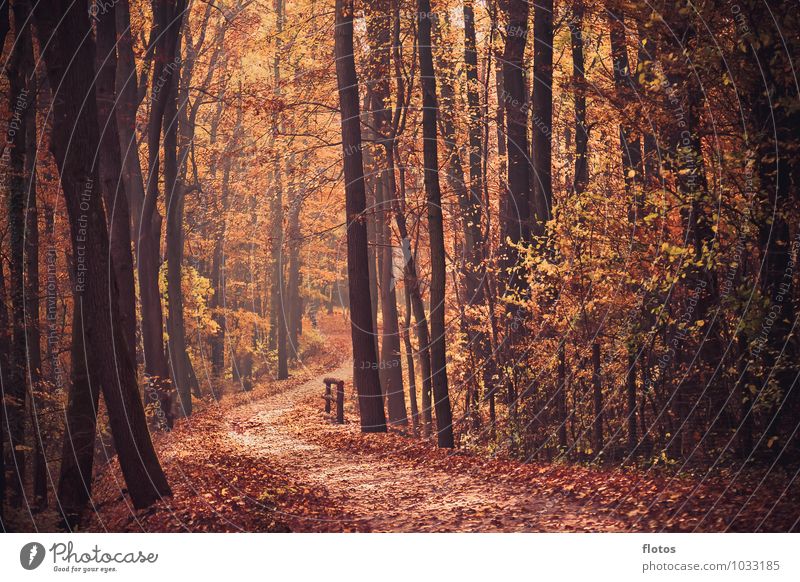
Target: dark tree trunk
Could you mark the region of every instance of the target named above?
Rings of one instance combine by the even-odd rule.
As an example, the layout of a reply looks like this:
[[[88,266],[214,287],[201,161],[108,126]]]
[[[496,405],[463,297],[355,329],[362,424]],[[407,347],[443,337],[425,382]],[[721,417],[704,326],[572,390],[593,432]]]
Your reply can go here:
[[[524,80],[524,59],[530,3],[525,0],[509,0],[506,4],[506,40],[502,63],[502,92],[499,100],[504,104],[506,129],[505,138],[507,145],[508,197],[505,204],[501,204],[501,217],[503,240],[509,239],[512,245],[504,245],[501,262],[503,267],[510,270],[505,273],[505,288],[519,290],[524,284],[525,278],[518,271],[520,261],[519,252],[512,246],[530,240],[530,213],[531,209],[530,168],[527,122],[528,103]]]
[[[575,196],[580,197],[584,194],[589,181],[588,162],[588,135],[586,123],[586,84],[584,66],[584,44],[582,31],[583,19],[585,9],[583,0],[575,0],[572,17],[569,23],[573,64],[572,79],[574,96],[575,126],[575,157],[574,176],[572,189]]]
[[[558,367],[557,404],[557,410],[559,426],[558,427],[558,444],[561,454],[565,454],[567,449],[567,394],[566,373],[565,350],[563,343],[559,348],[558,355]]]
[[[538,237],[546,237],[546,223],[552,216],[552,186],[551,163],[553,125],[552,120],[553,99],[552,95],[553,65],[553,0],[539,0],[534,5],[534,31],[533,98],[532,111],[533,125],[532,129],[533,155],[533,197],[531,207],[534,214],[531,233]]]
[[[82,512],[90,498],[93,477],[92,472],[95,449],[97,417],[100,389],[96,376],[90,373],[87,354],[84,347],[84,334],[80,293],[75,293],[72,323],[71,358],[71,385],[68,395],[66,410],[66,422],[57,495],[59,510],[66,527],[71,530],[79,525]]]
[[[278,360],[277,379],[288,379],[287,322],[287,311],[288,307],[285,302],[284,262],[283,251],[284,238],[283,223],[284,216],[283,205],[283,186],[281,178],[281,171],[282,158],[280,154],[276,154],[274,169],[274,194],[272,218],[273,222],[272,241],[272,317],[274,317],[274,331],[277,344],[277,354]],[[281,72],[280,65],[283,54],[281,35],[283,29],[285,14],[284,0],[275,0],[275,5],[277,20],[276,51],[273,64],[273,69],[276,95],[280,93]],[[277,113],[274,119],[277,126]]]
[[[25,310],[25,207],[28,183],[26,171],[27,135],[30,115],[35,115],[35,109],[32,105],[34,88],[32,84],[34,66],[29,3],[25,1],[13,2],[14,30],[13,49],[7,71],[9,82],[9,108],[11,115],[8,126],[6,147],[10,148],[9,157],[10,175],[8,179],[8,217],[9,243],[12,346],[5,403],[8,426],[9,444],[13,461],[11,486],[12,492],[11,502],[16,505],[23,503],[26,462],[25,448],[26,406],[29,365],[27,357],[27,342]]]
[[[171,365],[171,373],[178,398],[179,410],[184,417],[192,414],[191,371],[191,363],[187,356],[188,350],[184,320],[182,277],[184,242],[183,222],[185,197],[185,186],[180,178],[178,135],[179,121],[186,103],[178,104],[178,89],[180,74],[179,70],[172,75],[166,98],[164,129],[164,172],[166,213],[167,217],[166,233],[167,283],[168,311],[167,322],[169,361]],[[179,35],[176,48],[176,55],[181,53],[181,40]]]
[[[636,97],[636,87],[631,75],[625,32],[625,15],[622,8],[613,8],[613,1],[608,10],[611,47],[615,88],[618,103],[623,119],[627,120]],[[619,128],[623,175],[630,206],[630,221],[634,223],[642,219],[643,199],[641,192],[641,180],[643,172],[641,146],[641,142],[632,123],[623,120]]]
[[[121,154],[123,162],[122,169],[122,177],[132,222],[133,239],[138,246],[138,236],[145,195],[144,180],[139,156],[138,141],[136,134],[136,116],[139,103],[137,77],[131,32],[129,4],[128,0],[118,0],[113,9],[116,24],[118,60],[117,62],[115,86],[117,100],[115,110],[118,127]]]
[[[48,476],[45,448],[40,422],[44,411],[45,401],[42,397],[42,367],[40,317],[39,238],[36,165],[37,161],[37,120],[36,116],[37,86],[35,74],[31,71],[30,88],[31,92],[30,103],[31,113],[26,120],[26,146],[25,175],[27,180],[25,218],[25,267],[26,275],[25,300],[28,370],[28,380],[30,388],[31,415],[33,426],[34,447],[33,464],[33,487],[34,507],[39,510],[44,509],[48,503],[48,494],[47,490]]]
[[[431,9],[429,0],[418,0],[417,7],[418,19],[418,48],[423,100],[423,111],[422,115],[424,172],[427,200],[431,261],[430,306],[431,338],[430,345],[433,399],[436,416],[438,446],[442,448],[454,448],[454,442],[451,409],[448,390],[446,347],[445,296],[446,267],[445,262],[445,247],[438,164],[437,129],[437,94],[431,42]]]
[[[414,352],[410,336],[410,329],[412,325],[411,297],[409,289],[405,287],[405,322],[402,331],[404,345],[406,356],[409,386],[409,394],[411,413],[412,429],[415,436],[419,435],[419,413],[417,399],[416,379],[414,361]]]
[[[99,146],[94,78],[95,49],[86,8],[64,0],[49,0],[35,5],[36,28],[47,69],[50,87],[54,87],[52,149],[59,171],[69,219],[73,253],[77,261],[85,255],[85,263],[76,265],[76,309],[82,310],[83,336],[87,349],[87,366],[97,377],[97,382],[102,388],[119,461],[134,507],[145,508],[171,492],[151,441],[139,392],[133,354],[126,348],[121,327],[112,325],[120,320],[115,281],[109,274],[109,241],[102,200],[97,191],[98,172],[92,158]]]
[[[97,77],[96,84],[100,135],[99,169],[104,202],[109,228],[112,266],[117,285],[121,319],[118,325],[122,327],[128,350],[135,354],[136,344],[136,303],[131,244],[131,220],[126,193],[116,107],[117,95],[115,88],[117,73],[116,7],[112,5],[97,14]]]
[[[158,212],[161,137],[174,78],[178,71],[178,42],[186,5],[184,0],[172,2],[163,0],[153,4],[154,27],[158,31],[155,49],[151,93],[150,118],[148,124],[148,168],[146,192],[139,225],[137,250],[145,368],[145,374],[149,382],[148,390],[157,394],[161,413],[165,421],[165,428],[171,428],[173,420],[173,388],[171,384],[169,366],[163,340],[164,323],[159,285],[161,218]]]
[[[6,387],[9,380],[8,371],[11,354],[10,338],[8,334],[9,326],[8,312],[6,308],[7,302],[3,257],[0,257],[0,402],[6,402]],[[0,406],[0,524],[4,523],[4,510],[6,498],[5,429],[7,425],[6,412],[6,406]],[[9,2],[4,2],[0,7],[0,47],[4,47],[6,37],[10,29]]]
[[[210,279],[214,292],[209,304],[212,313],[212,317],[218,328],[217,333],[210,338],[211,360],[212,371],[215,377],[220,378],[224,375],[225,363],[225,348],[226,322],[225,311],[227,307],[226,297],[225,239],[227,225],[226,220],[230,197],[230,189],[231,159],[232,149],[237,140],[240,123],[239,118],[225,155],[222,180],[220,191],[220,206],[217,218],[218,222],[214,227],[214,241]],[[213,145],[217,140],[219,125],[223,110],[224,101],[220,99],[215,116],[212,121],[210,131],[210,141]],[[217,165],[212,161],[210,172],[212,180],[216,177]]]
[[[394,196],[394,186],[389,182],[392,178],[388,165],[389,157],[384,148],[379,148],[375,154],[376,174],[375,183],[376,201],[375,212],[379,278],[382,319],[380,361],[382,387],[388,404],[388,419],[392,425],[407,426],[408,420],[406,412],[400,349],[400,337],[395,282],[393,274],[393,251],[390,223],[392,202],[389,198]],[[379,140],[390,138],[393,131],[390,106],[390,27],[392,20],[391,1],[381,0],[370,5],[367,11],[367,31],[371,46],[374,52],[369,65],[370,82],[368,86],[373,124]]]
[[[626,390],[627,410],[626,410],[628,430],[628,449],[631,455],[637,450],[638,446],[637,421],[637,412],[638,408],[637,401],[636,364],[637,353],[633,350],[630,350],[628,356],[628,367],[626,373]]]
[[[301,284],[301,239],[300,218],[302,207],[302,193],[295,189],[292,194],[292,198],[288,214],[287,234],[288,258],[287,292],[288,310],[288,351],[292,358],[299,359],[300,352],[299,345],[299,339],[302,332],[302,326],[303,306],[300,288]]]
[[[600,345],[597,343],[592,343],[592,372],[593,400],[593,437],[592,442],[594,457],[600,457],[604,444],[603,429],[603,403],[602,384],[600,354]]]
[[[375,349],[368,276],[366,266],[368,258],[366,225],[365,221],[366,199],[364,181],[357,77],[353,51],[353,0],[336,0],[335,50],[337,79],[342,123],[342,139],[347,221],[347,255],[355,383],[358,393],[362,432],[386,432],[386,424]]]
[[[10,360],[10,352],[9,319],[6,307],[7,303],[4,263],[0,257],[0,402],[5,402],[6,390],[8,383],[8,368]],[[6,406],[0,406],[0,445],[0,523],[3,523],[6,497],[6,464],[5,453],[6,415]],[[0,7],[0,44],[3,40],[8,28],[7,3]]]

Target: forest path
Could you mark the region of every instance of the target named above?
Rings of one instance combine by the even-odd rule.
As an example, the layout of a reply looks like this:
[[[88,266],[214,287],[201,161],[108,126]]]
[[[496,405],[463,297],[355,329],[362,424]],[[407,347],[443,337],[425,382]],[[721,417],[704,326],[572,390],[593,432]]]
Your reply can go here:
[[[455,531],[757,531],[788,531],[798,526],[792,496],[782,486],[741,483],[732,488],[725,476],[700,479],[687,475],[679,476],[633,468],[592,467],[563,463],[530,463],[436,448],[432,442],[392,431],[381,434],[361,434],[351,379],[350,340],[346,322],[340,314],[319,318],[323,339],[306,351],[303,366],[296,366],[288,380],[261,380],[250,393],[233,384],[216,385],[216,397],[208,394],[196,402],[195,415],[178,421],[174,431],[152,433],[173,493],[147,510],[132,509],[117,462],[100,464],[93,492],[93,514],[85,529],[92,531],[376,531],[399,532]],[[346,380],[345,425],[333,425],[323,412],[323,381],[329,375]]]
[[[301,499],[299,506],[279,506],[276,518],[286,523],[292,531],[371,531],[394,532],[464,531],[617,531],[626,529],[621,521],[601,514],[598,510],[538,492],[528,483],[500,481],[491,469],[463,471],[461,466],[442,467],[438,462],[429,463],[412,455],[395,455],[391,447],[384,451],[361,450],[353,439],[369,439],[377,442],[397,439],[412,440],[398,435],[360,435],[351,406],[349,422],[343,426],[332,425],[322,413],[323,376],[334,376],[348,382],[347,397],[351,399],[352,364],[348,362],[335,370],[287,390],[238,407],[229,413],[230,426],[225,444],[231,453],[247,456],[254,462],[267,464],[287,475],[296,486],[319,492],[314,502],[328,507],[309,508],[307,499]]]

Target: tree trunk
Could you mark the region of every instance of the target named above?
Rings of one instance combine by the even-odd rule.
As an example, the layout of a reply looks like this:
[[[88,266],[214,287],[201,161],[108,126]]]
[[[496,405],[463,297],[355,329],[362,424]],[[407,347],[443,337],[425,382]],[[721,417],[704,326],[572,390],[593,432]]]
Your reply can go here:
[[[520,262],[519,252],[512,246],[530,240],[530,212],[531,208],[529,147],[528,143],[527,116],[528,106],[524,80],[524,57],[530,4],[525,0],[509,0],[506,5],[506,40],[502,63],[502,92],[498,97],[505,107],[508,197],[505,204],[501,204],[501,216],[503,240],[510,239],[511,245],[504,243],[501,261],[503,268],[508,270],[505,274],[505,288],[521,291],[526,277],[518,273]]]
[[[419,63],[423,96],[423,151],[425,184],[427,199],[431,262],[430,302],[432,387],[436,417],[438,446],[442,448],[454,448],[454,443],[451,408],[448,391],[448,382],[446,364],[445,284],[446,278],[445,247],[438,167],[437,126],[437,104],[436,83],[431,42],[431,9],[429,0],[418,0],[417,5]]]
[[[563,344],[559,346],[558,355],[558,372],[557,399],[558,431],[558,445],[560,450],[560,454],[566,454],[567,448],[567,422],[568,418],[567,411],[567,392],[566,373],[565,348]]]
[[[158,211],[161,136],[173,81],[178,69],[178,43],[185,7],[185,0],[177,0],[174,4],[166,1],[154,3],[154,26],[159,31],[155,48],[150,116],[148,124],[148,167],[147,184],[138,235],[138,264],[145,367],[145,374],[149,382],[148,390],[157,394],[161,413],[165,420],[164,428],[171,428],[173,420],[173,392],[163,338],[163,313],[159,286],[161,218]]]
[[[97,375],[97,381],[102,388],[119,461],[134,507],[145,508],[171,492],[151,441],[139,392],[133,353],[126,349],[121,327],[112,325],[120,320],[115,281],[109,275],[109,242],[102,201],[95,188],[100,178],[92,157],[100,146],[94,80],[95,47],[91,35],[91,26],[85,8],[65,0],[40,1],[34,8],[36,24],[50,85],[54,89],[52,149],[59,171],[69,219],[73,252],[76,259],[76,309],[82,310],[83,334],[88,356],[87,367]]]
[[[395,189],[391,183],[391,173],[388,167],[389,156],[383,147],[375,151],[376,176],[375,181],[376,203],[375,207],[377,251],[379,259],[380,299],[382,318],[380,359],[380,368],[382,372],[382,386],[388,405],[388,419],[392,425],[407,426],[408,420],[406,412],[400,349],[400,338],[394,270],[394,254],[390,230],[391,202]],[[367,32],[372,54],[369,65],[369,74],[371,81],[368,86],[373,124],[379,140],[389,139],[393,131],[390,106],[390,25],[392,21],[391,1],[381,0],[371,4],[367,10]]]
[[[541,238],[546,236],[546,223],[552,218],[552,179],[551,170],[552,136],[553,129],[552,120],[553,98],[552,94],[553,68],[553,0],[539,0],[534,5],[534,46],[532,119],[533,165],[533,197],[531,205],[534,214],[532,234]]]
[[[609,4],[608,12],[613,69],[616,95],[623,120],[628,119],[629,111],[624,108],[633,103],[636,97],[634,80],[632,79],[627,48],[625,29],[625,16],[622,8],[615,8]],[[636,134],[632,123],[624,121],[620,125],[619,131],[622,156],[623,177],[630,204],[630,221],[635,224],[637,216],[641,221],[644,204],[641,192],[641,179],[643,171],[642,163],[641,140]]]
[[[185,186],[180,178],[178,131],[179,121],[186,103],[177,103],[180,68],[171,76],[170,85],[165,87],[167,103],[165,109],[164,140],[164,171],[166,214],[166,240],[168,309],[167,324],[169,361],[171,365],[171,373],[178,398],[179,410],[183,416],[190,416],[192,412],[191,375],[184,319],[182,280],[182,266],[184,250],[184,239],[183,226],[185,195]],[[181,51],[181,40],[179,35],[176,48],[177,56]]]
[[[9,380],[8,371],[11,354],[10,338],[8,333],[9,327],[8,313],[6,308],[7,302],[3,257],[0,257],[0,402],[6,402],[6,388]],[[5,429],[7,425],[6,406],[0,406],[0,523],[4,523],[4,510],[6,498],[6,474],[5,451]],[[5,46],[5,40],[10,28],[9,3],[5,2],[0,7],[0,47]]]
[[[30,116],[35,114],[35,109],[32,105],[33,91],[32,81],[34,68],[30,16],[30,5],[26,0],[13,3],[14,29],[13,49],[7,71],[9,82],[9,109],[11,113],[7,134],[10,172],[9,180],[8,207],[10,279],[10,294],[12,313],[12,348],[9,368],[6,407],[9,442],[13,461],[11,486],[12,490],[11,504],[22,504],[25,497],[24,486],[26,462],[25,448],[26,404],[28,390],[29,370],[25,310],[25,204],[27,196],[26,162],[28,125]]]
[[[117,95],[115,88],[117,71],[116,24],[115,5],[111,6],[97,14],[97,77],[96,84],[100,135],[100,162],[99,169],[104,202],[109,228],[113,272],[117,283],[121,318],[120,322],[127,345],[127,349],[134,353],[136,348],[136,303],[131,244],[131,220],[125,186],[120,140],[116,110]]]
[[[272,218],[273,222],[272,243],[272,303],[278,359],[277,380],[288,378],[287,325],[285,294],[283,245],[284,241],[283,222],[283,187],[281,177],[282,156],[276,153],[274,165],[274,194]],[[276,39],[276,51],[273,64],[273,68],[275,87],[275,93],[279,96],[281,77],[280,62],[283,57],[282,50],[283,45],[281,36],[283,29],[285,14],[284,0],[275,0],[275,5],[277,22]],[[277,112],[274,117],[275,125],[279,125]]]
[[[368,275],[365,267],[368,259],[366,225],[365,221],[366,197],[364,181],[357,77],[355,67],[353,43],[353,0],[336,0],[335,50],[337,79],[342,123],[342,139],[347,221],[347,255],[355,383],[358,393],[362,432],[386,432],[386,424],[375,349]]]
[[[414,352],[409,331],[412,324],[411,298],[410,291],[406,286],[404,294],[405,296],[405,323],[402,332],[406,357],[409,385],[409,394],[412,424],[412,429],[415,436],[419,435],[419,413],[417,400],[416,379],[414,361]]]
[[[584,66],[584,46],[582,30],[583,18],[585,9],[583,0],[575,0],[572,17],[569,23],[573,64],[572,80],[574,96],[575,128],[575,157],[574,176],[572,189],[575,196],[580,197],[584,194],[589,181],[588,162],[588,134],[586,124],[586,84]]]
[[[298,360],[300,355],[299,340],[302,331],[303,306],[300,288],[301,284],[301,238],[300,218],[302,207],[302,193],[296,189],[293,189],[288,215],[287,233],[288,239],[288,272],[287,281],[288,321],[288,351],[292,358]]]
[[[593,440],[592,444],[595,458],[600,456],[604,445],[603,430],[603,404],[602,385],[600,355],[600,345],[597,343],[592,343],[592,368],[593,372],[592,376],[593,396]]]
[[[90,372],[84,341],[83,317],[80,293],[75,293],[72,323],[71,358],[71,385],[69,390],[66,408],[66,422],[58,487],[58,507],[67,529],[74,530],[79,524],[82,512],[90,498],[93,477],[92,473],[95,449],[97,417],[100,391],[96,375]]]
[[[139,102],[138,94],[140,90],[137,84],[137,76],[131,31],[130,13],[128,0],[118,0],[113,8],[116,23],[118,60],[117,62],[115,86],[117,99],[114,111],[117,119],[121,154],[123,162],[122,179],[132,221],[132,233],[138,249],[138,234],[141,229],[141,216],[145,197],[144,180],[139,156],[138,141],[136,133],[137,123],[136,119]]]
[[[48,505],[47,492],[48,474],[44,443],[40,426],[40,418],[44,411],[45,401],[41,396],[42,363],[40,321],[39,237],[36,167],[37,163],[37,128],[36,107],[38,91],[35,74],[32,70],[29,83],[31,92],[30,103],[31,114],[26,118],[26,148],[25,173],[28,184],[26,188],[25,229],[25,268],[27,280],[25,290],[25,307],[28,367],[28,381],[30,388],[31,415],[34,433],[33,484],[34,507],[39,511]]]

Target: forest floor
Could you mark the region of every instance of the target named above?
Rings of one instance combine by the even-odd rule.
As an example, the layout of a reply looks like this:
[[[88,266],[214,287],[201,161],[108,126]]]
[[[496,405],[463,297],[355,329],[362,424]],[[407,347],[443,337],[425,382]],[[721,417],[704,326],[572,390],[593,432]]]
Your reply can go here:
[[[352,379],[348,333],[340,315],[321,319],[326,348],[288,380],[261,382],[252,392],[230,394],[218,401],[201,404],[192,418],[180,421],[173,432],[155,435],[156,444],[175,494],[147,510],[134,511],[121,491],[125,485],[115,464],[100,470],[94,494],[95,511],[87,528],[96,531],[282,531],[307,532],[572,531],[786,531],[797,527],[798,507],[797,486],[784,476],[773,474],[774,482],[719,472],[710,477],[675,475],[638,469],[596,468],[563,464],[520,463],[457,451],[438,450],[432,443],[396,432],[364,435],[359,431],[352,387],[348,381],[345,425],[333,425],[323,411],[323,376]]]

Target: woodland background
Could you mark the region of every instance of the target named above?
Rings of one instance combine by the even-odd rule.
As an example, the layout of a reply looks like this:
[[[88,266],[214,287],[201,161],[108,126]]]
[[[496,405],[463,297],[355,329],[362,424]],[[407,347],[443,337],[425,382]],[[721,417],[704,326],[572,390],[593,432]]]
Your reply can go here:
[[[800,407],[798,336],[800,125],[797,72],[800,30],[796,3],[765,0],[439,1],[266,0],[3,0],[0,9],[3,122],[0,240],[0,364],[3,410],[0,515],[4,529],[81,528],[92,500],[92,483],[109,463],[121,470],[130,512],[147,508],[173,493],[177,484],[158,458],[181,434],[209,430],[206,415],[191,426],[193,411],[208,414],[225,399],[341,362],[351,347],[360,431],[390,432],[423,458],[433,445],[484,458],[546,467],[624,471],[632,483],[654,474],[720,482],[720,499],[733,492],[783,510],[771,529],[797,529]],[[344,345],[330,338],[350,332]]]

